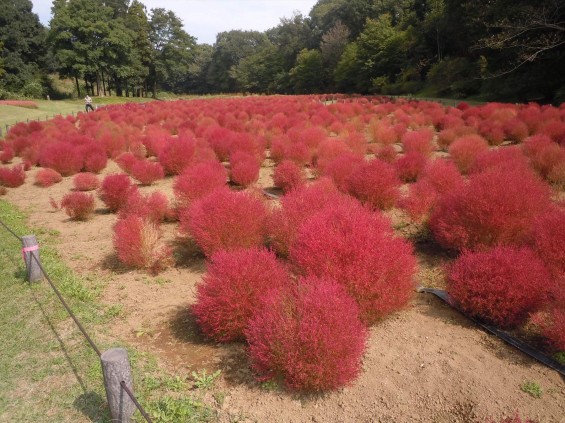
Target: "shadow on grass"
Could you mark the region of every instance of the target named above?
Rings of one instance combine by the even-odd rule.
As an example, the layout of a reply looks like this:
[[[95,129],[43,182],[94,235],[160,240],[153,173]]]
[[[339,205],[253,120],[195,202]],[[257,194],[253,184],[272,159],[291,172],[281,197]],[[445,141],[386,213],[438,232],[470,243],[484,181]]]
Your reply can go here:
[[[108,423],[112,421],[109,413],[107,407],[106,399],[96,392],[90,391],[82,394],[75,399],[73,403],[74,408],[87,417],[90,421]]]

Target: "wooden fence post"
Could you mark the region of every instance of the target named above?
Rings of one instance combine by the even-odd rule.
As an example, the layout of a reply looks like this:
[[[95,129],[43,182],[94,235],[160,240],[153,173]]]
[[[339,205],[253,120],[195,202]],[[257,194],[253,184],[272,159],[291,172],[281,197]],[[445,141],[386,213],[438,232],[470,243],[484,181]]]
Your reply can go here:
[[[39,247],[38,242],[35,235],[26,235],[22,237],[22,242],[23,246],[22,250],[22,254],[26,267],[27,280],[30,282],[36,282],[41,280],[43,276],[39,263],[40,263]]]
[[[136,405],[121,386],[121,382],[124,381],[127,387],[133,392],[133,383],[130,365],[126,349],[120,348],[112,348],[102,353],[101,358],[100,356],[107,398],[111,414],[112,420],[121,423],[127,423],[131,422],[131,418],[136,409]]]

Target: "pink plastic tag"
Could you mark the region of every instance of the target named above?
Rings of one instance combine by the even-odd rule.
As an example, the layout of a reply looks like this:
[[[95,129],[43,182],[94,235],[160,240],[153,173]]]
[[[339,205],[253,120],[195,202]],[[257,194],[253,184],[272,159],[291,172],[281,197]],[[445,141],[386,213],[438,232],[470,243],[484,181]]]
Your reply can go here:
[[[28,252],[36,251],[39,249],[39,245],[35,245],[35,246],[26,247],[22,248],[22,256],[25,262],[25,253]]]

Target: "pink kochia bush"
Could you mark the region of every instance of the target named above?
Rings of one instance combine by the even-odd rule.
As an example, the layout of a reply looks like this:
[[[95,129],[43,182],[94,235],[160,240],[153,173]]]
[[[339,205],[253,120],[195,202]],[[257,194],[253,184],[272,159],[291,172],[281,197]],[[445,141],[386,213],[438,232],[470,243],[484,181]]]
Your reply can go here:
[[[0,167],[0,186],[11,188],[15,188],[21,186],[25,181],[26,174],[22,165],[16,165],[11,168],[4,167]]]
[[[300,391],[323,391],[341,388],[353,381],[360,373],[362,356],[366,346],[367,330],[358,317],[358,308],[355,302],[340,285],[329,279],[307,277],[298,280],[295,285],[286,289],[271,290],[263,299],[245,332],[249,346],[249,352],[253,369],[261,381],[281,378],[289,389]]]
[[[181,232],[190,234],[204,253],[208,256],[219,250],[231,250],[241,248],[261,246],[265,240],[267,211],[262,201],[246,192],[233,192],[226,188],[219,188],[193,203],[190,207],[179,212],[180,228]]]
[[[161,164],[164,169],[166,174],[171,175],[178,175],[189,165],[193,157],[196,146],[195,140],[191,137],[186,135],[175,138],[171,138],[161,151],[158,157]]]
[[[170,214],[168,198],[161,192],[157,191],[147,195],[140,194],[139,190],[133,189],[128,192],[126,201],[123,207],[120,208],[118,216],[121,219],[131,215],[135,215],[156,223],[164,220],[169,217]]]
[[[181,205],[188,205],[193,201],[202,197],[216,189],[225,186],[227,181],[227,173],[223,165],[217,161],[207,161],[187,167],[179,176],[175,178],[173,188],[177,202]]]
[[[53,168],[63,176],[69,176],[80,172],[83,166],[83,157],[80,148],[74,146],[73,144],[65,142],[54,142],[45,145],[40,151],[39,164],[43,167]]]
[[[498,246],[487,251],[477,252],[465,251],[450,268],[448,278],[448,291],[457,304],[467,313],[500,327],[507,328],[512,328],[524,323],[530,314],[538,310],[546,299],[548,292],[551,288],[550,275],[541,261],[531,249],[523,247],[512,247]]]
[[[473,166],[475,161],[479,154],[488,151],[488,144],[486,140],[478,135],[468,135],[455,140],[450,146],[448,151],[452,159],[462,173],[465,174],[469,172]]]
[[[550,206],[550,188],[533,174],[522,169],[496,168],[472,176],[463,188],[451,191],[441,197],[430,218],[430,228],[437,241],[444,247],[461,250],[468,249],[476,250],[496,245],[520,245],[527,241],[534,220]]]
[[[142,217],[134,215],[129,215],[121,219],[119,219],[113,228],[113,244],[119,259],[125,265],[150,271],[152,273],[157,273],[173,263],[172,250],[161,241],[161,232],[158,224]]]
[[[285,193],[304,185],[306,181],[306,177],[303,168],[289,160],[284,160],[274,168],[273,179],[274,185],[282,189]]]
[[[345,199],[336,204],[330,204],[305,222],[298,230],[298,234],[290,250],[290,259],[301,270],[303,274],[332,279],[343,285],[348,293],[354,298],[359,306],[361,320],[367,324],[371,324],[404,306],[410,298],[414,284],[412,279],[416,269],[416,262],[409,243],[393,235],[389,221],[379,213],[370,212],[353,199]]]
[[[290,192],[281,198],[281,208],[275,209],[269,217],[268,225],[269,237],[271,245],[277,253],[283,256],[287,256],[290,248],[294,241],[299,228],[305,221],[327,205],[340,200],[345,195],[340,193],[329,178],[322,178],[314,183],[297,189]]]
[[[562,209],[552,208],[538,217],[534,222],[532,234],[532,246],[550,271],[555,280],[560,282],[565,292],[565,210]]]
[[[76,191],[90,191],[98,189],[100,186],[100,180],[94,173],[86,172],[84,173],[79,173],[73,177],[73,186]]]
[[[256,182],[259,178],[260,164],[255,156],[249,153],[242,151],[238,151],[230,154],[230,180],[235,184],[246,187]]]
[[[542,333],[547,339],[552,347],[561,351],[565,351],[565,289],[564,282],[562,279],[555,287],[550,301],[544,313],[535,317],[533,321],[540,326]]]
[[[53,169],[49,168],[42,168],[36,173],[35,178],[35,185],[43,187],[48,187],[53,185],[62,181],[62,177],[60,173]]]
[[[160,163],[148,161],[149,160],[139,160],[135,163],[134,163],[131,169],[131,176],[138,181],[143,185],[150,185],[159,180],[164,178],[164,172],[163,168]]]
[[[273,253],[263,248],[252,247],[252,248],[229,251],[220,250],[212,255],[201,284],[197,285],[197,300],[192,310],[202,331],[208,336],[219,342],[227,342],[244,339],[244,332],[256,308],[260,297],[270,289],[279,289],[290,285],[290,277],[282,263],[278,261]]]
[[[94,211],[95,206],[94,195],[82,192],[72,192],[65,195],[61,201],[61,207],[72,220],[87,220],[91,216]]]
[[[120,209],[126,201],[128,193],[132,188],[132,183],[130,177],[125,174],[113,174],[105,177],[99,190],[100,197],[111,212],[114,212]]]
[[[385,210],[394,207],[399,198],[401,181],[395,168],[391,165],[380,160],[376,159],[366,162],[361,162],[360,166],[352,172],[347,181],[348,189],[349,193],[371,208]]]

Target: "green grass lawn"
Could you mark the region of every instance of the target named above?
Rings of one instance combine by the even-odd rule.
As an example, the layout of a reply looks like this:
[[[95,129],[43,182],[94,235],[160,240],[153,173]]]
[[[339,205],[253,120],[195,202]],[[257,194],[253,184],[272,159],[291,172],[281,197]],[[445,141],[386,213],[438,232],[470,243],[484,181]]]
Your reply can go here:
[[[0,422],[35,422],[50,423],[73,422],[110,422],[99,359],[59,301],[46,281],[30,284],[25,281],[25,266],[22,259],[20,241],[0,226],[0,344],[2,348],[0,356]],[[120,312],[115,307],[99,304],[98,297],[106,282],[95,274],[79,279],[58,257],[55,248],[60,235],[56,232],[37,228],[31,229],[25,225],[26,216],[4,200],[0,200],[0,219],[18,235],[35,234],[38,238],[42,263],[50,277],[101,351],[117,346],[128,348],[136,395],[155,422],[206,422],[216,419],[216,411],[202,400],[203,394],[213,386],[214,378],[197,375],[170,375],[158,367],[155,357],[136,350],[118,340],[108,340],[107,325],[114,319],[120,318]],[[137,411],[133,418],[138,422],[145,421]],[[226,395],[221,392],[217,392],[219,398]],[[206,379],[206,386],[198,386]],[[194,383],[198,390],[191,389]]]
[[[69,115],[84,111],[84,102],[81,98],[77,100],[32,100],[39,105],[37,109],[32,109],[14,106],[0,105],[0,127],[4,136],[6,132],[6,125],[10,126],[20,122],[27,122],[33,120],[37,120],[44,121],[52,118],[57,115]],[[129,102],[144,102],[153,100],[146,98],[122,97],[110,96],[112,97],[93,97],[93,103],[94,107],[102,106],[112,104],[121,104]]]

